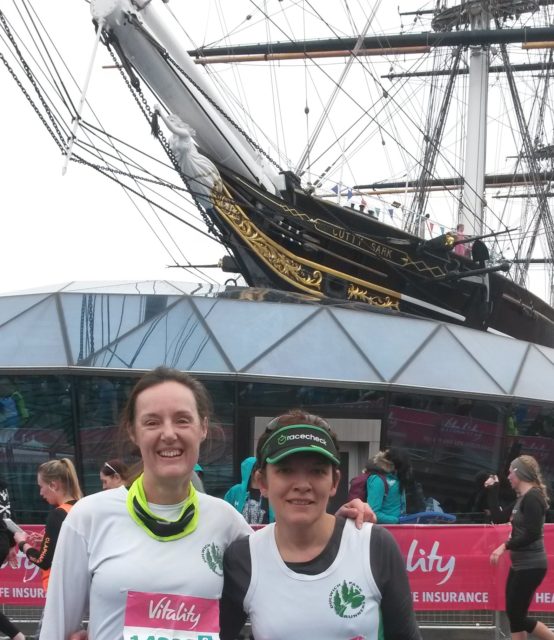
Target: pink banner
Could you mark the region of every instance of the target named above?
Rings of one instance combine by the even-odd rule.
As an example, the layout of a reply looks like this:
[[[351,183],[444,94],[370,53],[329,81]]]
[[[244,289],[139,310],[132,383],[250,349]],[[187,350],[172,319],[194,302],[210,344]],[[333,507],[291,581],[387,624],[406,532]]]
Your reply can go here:
[[[201,634],[219,632],[219,601],[217,600],[172,594],[145,593],[129,591],[127,598],[125,617],[125,627],[129,629],[144,629],[161,628],[165,630],[182,631],[194,631]]]
[[[18,552],[17,561],[17,566],[12,567],[6,562],[0,566],[0,603],[24,606],[44,606],[45,596],[41,579],[40,570],[36,565],[29,561],[22,552]],[[33,533],[42,536],[44,532],[44,527],[36,525],[21,525],[24,530],[28,533]]]
[[[490,553],[509,537],[510,525],[396,525],[387,527],[395,537],[405,558],[412,591],[415,610],[504,610],[504,587],[510,564],[509,552],[504,553],[498,566],[493,568],[490,563]],[[534,597],[531,610],[538,611],[552,611],[554,603],[554,525],[545,525],[545,542],[550,570]]]
[[[490,566],[490,553],[509,537],[510,525],[395,525],[387,527],[395,537],[405,558],[416,610],[504,610],[504,587],[510,563],[508,551],[504,554],[498,567]],[[19,553],[17,569],[3,564],[0,571],[0,603],[35,606],[40,606],[45,602],[38,568]],[[545,528],[545,544],[548,556],[549,570],[545,579],[535,594],[531,611],[552,611],[554,607],[554,524],[547,524]],[[33,526],[24,526],[24,530],[41,532],[43,527]]]

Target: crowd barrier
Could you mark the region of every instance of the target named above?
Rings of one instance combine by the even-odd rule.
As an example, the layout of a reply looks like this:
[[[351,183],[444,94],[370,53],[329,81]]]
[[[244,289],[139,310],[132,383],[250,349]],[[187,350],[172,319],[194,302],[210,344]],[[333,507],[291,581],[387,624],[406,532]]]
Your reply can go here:
[[[489,558],[491,552],[509,537],[510,525],[412,525],[402,524],[387,527],[395,537],[405,558],[413,597],[415,611],[476,610],[504,611],[504,586],[509,566],[509,552],[505,553],[497,567],[491,566]],[[5,563],[0,568],[0,603],[23,606],[41,606],[45,601],[38,568],[19,552],[17,567],[12,567]],[[554,524],[547,524],[545,528],[545,542],[550,570],[534,597],[530,610],[550,612],[554,609]],[[22,526],[27,531],[43,531],[41,526]]]

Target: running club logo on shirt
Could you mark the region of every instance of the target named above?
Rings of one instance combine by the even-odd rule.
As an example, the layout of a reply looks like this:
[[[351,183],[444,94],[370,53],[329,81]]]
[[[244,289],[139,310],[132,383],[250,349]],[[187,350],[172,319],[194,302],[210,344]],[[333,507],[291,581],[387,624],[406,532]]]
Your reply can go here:
[[[361,614],[365,607],[365,597],[360,587],[356,583],[344,581],[340,584],[336,585],[331,591],[329,597],[329,605],[340,618],[354,618]]]
[[[223,576],[223,552],[219,546],[212,542],[204,546],[202,549],[201,555],[203,560],[214,573],[219,576]]]

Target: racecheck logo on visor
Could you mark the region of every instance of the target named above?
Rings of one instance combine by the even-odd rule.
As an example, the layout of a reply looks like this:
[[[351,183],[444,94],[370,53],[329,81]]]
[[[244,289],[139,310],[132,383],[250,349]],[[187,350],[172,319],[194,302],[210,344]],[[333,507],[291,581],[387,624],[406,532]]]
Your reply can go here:
[[[313,434],[304,434],[301,433],[297,434],[289,434],[287,435],[283,434],[278,437],[277,443],[280,447],[288,442],[301,439],[302,440],[308,440],[316,442],[324,446],[327,446],[327,439],[319,437]]]

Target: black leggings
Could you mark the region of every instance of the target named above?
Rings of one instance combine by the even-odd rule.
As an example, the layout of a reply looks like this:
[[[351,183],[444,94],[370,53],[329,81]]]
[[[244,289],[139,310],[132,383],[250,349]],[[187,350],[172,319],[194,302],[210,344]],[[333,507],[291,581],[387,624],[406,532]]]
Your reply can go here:
[[[15,637],[19,632],[19,630],[4,614],[0,612],[0,632],[5,635],[11,638]]]
[[[525,631],[528,633],[532,633],[537,623],[537,621],[527,616],[528,610],[531,604],[534,593],[546,575],[546,568],[542,569],[527,569],[514,571],[512,567],[510,569],[506,585],[506,613],[508,617],[510,625],[510,629],[512,633]]]

